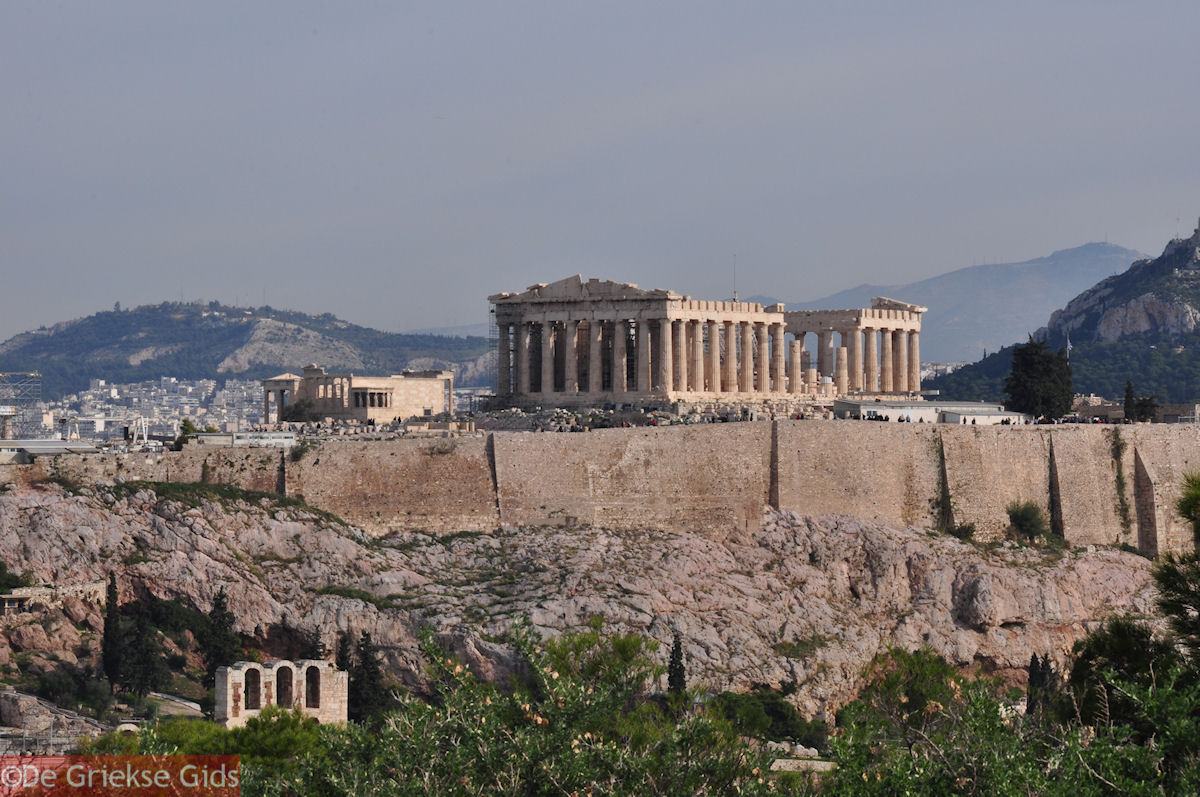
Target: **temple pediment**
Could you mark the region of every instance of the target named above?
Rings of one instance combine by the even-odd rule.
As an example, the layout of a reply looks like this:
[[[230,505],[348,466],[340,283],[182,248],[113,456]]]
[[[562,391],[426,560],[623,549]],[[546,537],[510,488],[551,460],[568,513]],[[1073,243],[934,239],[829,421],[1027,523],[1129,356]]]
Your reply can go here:
[[[874,297],[871,301],[871,308],[885,310],[899,310],[917,313],[922,313],[927,312],[928,308],[926,307],[900,301],[884,297]]]
[[[645,290],[634,284],[592,278],[584,281],[581,275],[574,275],[552,283],[541,283],[530,286],[523,292],[504,293],[488,296],[489,301],[495,304],[547,301],[676,299],[686,298],[671,291],[659,289]]]

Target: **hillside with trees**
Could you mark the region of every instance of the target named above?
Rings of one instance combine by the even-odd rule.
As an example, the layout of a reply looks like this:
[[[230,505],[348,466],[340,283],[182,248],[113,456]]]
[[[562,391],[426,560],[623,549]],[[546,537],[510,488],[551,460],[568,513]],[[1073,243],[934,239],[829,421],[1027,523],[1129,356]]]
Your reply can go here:
[[[91,378],[102,378],[115,383],[149,380],[168,375],[183,379],[265,378],[315,362],[328,370],[375,374],[396,373],[406,368],[451,368],[461,384],[485,384],[490,377],[487,367],[488,339],[388,333],[355,325],[328,314],[316,316],[268,307],[240,308],[216,303],[165,303],[126,310],[119,308],[17,335],[0,345],[0,371],[39,371],[43,377],[43,397],[54,398],[86,388]]]

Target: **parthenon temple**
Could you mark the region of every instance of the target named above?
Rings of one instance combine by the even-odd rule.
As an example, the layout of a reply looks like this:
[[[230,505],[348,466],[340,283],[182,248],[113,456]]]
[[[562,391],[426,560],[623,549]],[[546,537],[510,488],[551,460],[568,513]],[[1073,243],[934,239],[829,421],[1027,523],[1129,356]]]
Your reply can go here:
[[[928,308],[884,298],[873,299],[870,308],[787,312],[782,304],[765,306],[754,302],[697,300],[668,290],[645,290],[631,284],[576,277],[535,285],[520,293],[490,295],[497,331],[497,400],[511,405],[542,404],[577,406],[611,403],[645,404],[823,401],[851,394],[917,395],[920,391],[919,340],[922,313]]]

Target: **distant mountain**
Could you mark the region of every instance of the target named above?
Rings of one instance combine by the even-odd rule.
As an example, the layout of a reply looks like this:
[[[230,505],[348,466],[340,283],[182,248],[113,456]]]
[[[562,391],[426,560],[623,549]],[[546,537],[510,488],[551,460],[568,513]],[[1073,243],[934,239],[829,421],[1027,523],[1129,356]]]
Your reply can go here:
[[[861,285],[818,300],[787,304],[789,310],[868,307],[871,297],[884,296],[929,307],[922,323],[921,350],[923,360],[938,362],[970,361],[1013,341],[1021,341],[1044,324],[1051,313],[1085,288],[1108,276],[1125,270],[1132,261],[1146,256],[1138,252],[1108,243],[1090,243],[1025,262],[967,267],[917,282],[901,285]]]
[[[265,378],[315,362],[331,371],[351,371],[362,374],[388,374],[404,369],[453,368],[460,384],[484,384],[491,378],[487,370],[488,340],[484,338],[388,333],[352,324],[328,314],[318,316],[267,307],[241,308],[212,303],[167,303],[103,312],[17,335],[0,345],[0,371],[40,371],[43,377],[43,396],[53,398],[86,388],[92,377],[125,383],[170,376],[186,379]]]
[[[1058,349],[1071,345],[1070,355],[1075,391],[1120,399],[1129,380],[1139,395],[1156,395],[1160,401],[1179,403],[1200,401],[1200,227],[1191,238],[1172,240],[1158,258],[1138,260],[1122,273],[1106,278],[1076,296],[1051,315],[1048,323],[1032,335]],[[923,385],[941,390],[945,397],[957,399],[999,399],[1011,361],[1011,348],[1006,348],[983,360]]]

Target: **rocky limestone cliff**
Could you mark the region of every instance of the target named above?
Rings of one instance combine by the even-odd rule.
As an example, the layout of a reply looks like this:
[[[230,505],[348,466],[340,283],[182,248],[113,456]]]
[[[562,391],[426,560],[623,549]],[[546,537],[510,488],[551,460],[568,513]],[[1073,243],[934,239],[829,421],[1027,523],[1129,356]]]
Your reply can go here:
[[[1172,240],[1157,259],[1138,260],[1125,272],[1105,279],[1072,299],[1064,308],[1053,313],[1046,327],[1035,333],[1035,338],[1062,342],[1069,334],[1074,342],[1094,341],[1113,341],[1129,335],[1144,333],[1158,333],[1175,336],[1193,333],[1200,324],[1200,226],[1190,238]]]
[[[256,365],[269,365],[277,363],[336,363],[349,370],[362,370],[366,364],[357,350],[347,343],[295,324],[265,318],[253,321],[252,330],[245,343],[225,357],[217,366],[217,373],[241,374]]]
[[[1153,596],[1147,559],[1109,549],[1050,555],[1030,549],[987,549],[932,534],[834,516],[803,518],[787,512],[769,512],[760,531],[723,541],[710,536],[649,530],[615,531],[596,528],[517,528],[444,536],[408,532],[377,540],[314,513],[262,500],[164,500],[148,489],[92,488],[73,496],[55,485],[11,486],[0,492],[0,555],[12,571],[31,570],[40,582],[64,585],[117,574],[125,600],[136,593],[186,597],[206,611],[219,588],[226,588],[239,630],[267,649],[295,630],[317,630],[331,649],[337,632],[371,631],[394,678],[412,685],[422,680],[415,630],[432,625],[447,645],[487,676],[502,677],[514,664],[503,647],[486,641],[524,614],[545,634],[578,628],[591,616],[602,615],[615,627],[660,639],[664,662],[674,630],[683,635],[689,681],[721,689],[796,681],[794,701],[808,715],[824,715],[854,696],[864,664],[888,646],[929,646],[960,666],[980,664],[1018,679],[1032,652],[1047,653],[1061,663],[1072,643],[1111,612],[1152,612]],[[43,627],[59,620],[26,613],[2,619],[0,663],[17,650],[78,656],[96,644],[94,632],[79,638]],[[97,629],[95,610],[77,609],[81,621]]]

